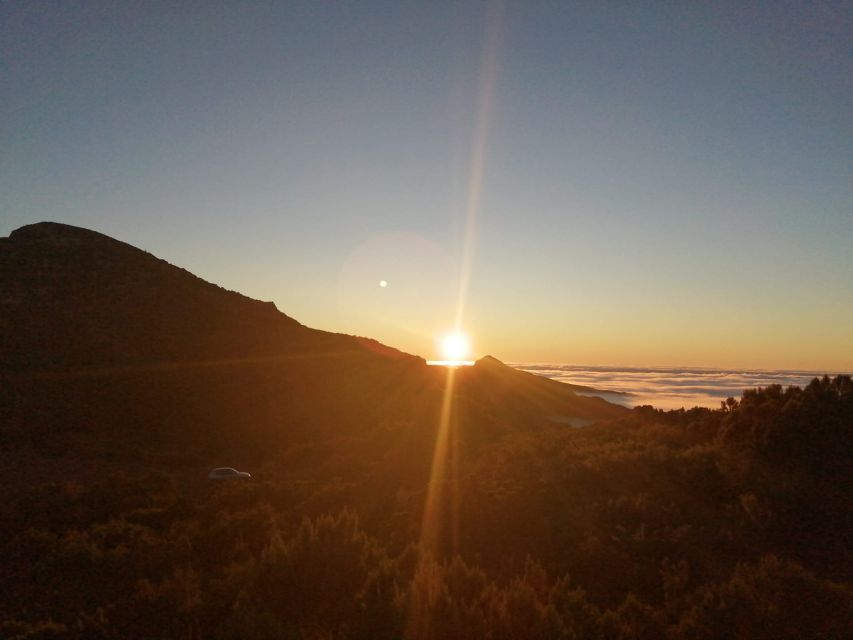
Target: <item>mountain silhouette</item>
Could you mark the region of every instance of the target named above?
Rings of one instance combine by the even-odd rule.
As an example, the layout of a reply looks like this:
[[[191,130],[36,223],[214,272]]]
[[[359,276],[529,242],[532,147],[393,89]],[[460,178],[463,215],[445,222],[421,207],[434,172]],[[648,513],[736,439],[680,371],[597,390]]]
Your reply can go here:
[[[121,458],[121,451],[183,457],[219,467],[225,451],[250,459],[321,438],[365,433],[392,424],[399,434],[381,445],[406,457],[430,451],[449,376],[453,377],[454,404],[473,442],[488,442],[508,431],[554,426],[554,418],[578,425],[625,415],[626,410],[597,398],[579,396],[571,386],[515,370],[490,357],[452,372],[370,339],[311,329],[276,309],[275,305],[225,290],[144,251],[99,233],[63,224],[47,222],[22,227],[0,241],[0,411],[8,441],[23,443],[38,455],[46,449],[78,451],[80,439],[97,440],[99,449]]]
[[[0,241],[0,355],[4,368],[17,371],[207,361],[366,349],[387,356],[404,356],[400,352],[371,341],[310,329],[276,309],[274,303],[255,300],[205,281],[146,252],[96,232],[64,224],[45,222],[19,228]]]

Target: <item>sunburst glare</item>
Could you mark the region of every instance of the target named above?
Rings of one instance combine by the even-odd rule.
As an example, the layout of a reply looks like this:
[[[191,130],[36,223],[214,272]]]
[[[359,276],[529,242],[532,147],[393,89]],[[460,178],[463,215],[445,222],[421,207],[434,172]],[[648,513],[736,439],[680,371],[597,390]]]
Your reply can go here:
[[[457,331],[446,336],[442,339],[441,348],[442,356],[448,360],[459,361],[466,359],[470,354],[470,339],[464,333]]]
[[[470,337],[459,329],[442,336],[436,340],[436,344],[442,359],[438,360],[431,360],[426,363],[432,365],[455,366],[469,366],[474,364],[474,361],[470,359],[472,351]]]

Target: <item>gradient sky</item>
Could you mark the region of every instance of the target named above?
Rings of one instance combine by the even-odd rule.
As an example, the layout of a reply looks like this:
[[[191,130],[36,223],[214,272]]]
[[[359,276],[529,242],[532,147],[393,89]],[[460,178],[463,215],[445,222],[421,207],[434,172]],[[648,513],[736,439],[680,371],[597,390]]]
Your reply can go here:
[[[603,364],[790,368],[853,371],[853,59],[851,3],[753,2],[678,3],[604,2],[413,3],[395,2],[1,2],[0,7],[0,236],[30,222],[53,220],[92,228],[139,246],[222,286],[269,301],[308,326],[363,335],[433,358],[435,337],[454,325],[462,284],[463,318],[476,352],[510,360]]]

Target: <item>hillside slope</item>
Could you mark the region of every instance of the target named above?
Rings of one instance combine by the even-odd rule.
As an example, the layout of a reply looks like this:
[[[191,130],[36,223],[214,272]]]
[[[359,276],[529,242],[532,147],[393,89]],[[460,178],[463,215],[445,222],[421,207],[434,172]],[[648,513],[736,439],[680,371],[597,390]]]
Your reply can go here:
[[[257,301],[205,281],[146,252],[96,232],[67,225],[47,222],[22,227],[0,241],[0,412],[10,438],[43,447],[46,437],[57,448],[75,451],[67,439],[88,437],[124,448],[134,445],[152,453],[202,451],[198,459],[214,465],[222,451],[244,451],[246,456],[267,455],[284,445],[345,433],[354,435],[387,423],[409,425],[407,436],[424,443],[431,439],[447,379],[446,369],[427,366],[423,360],[369,339],[310,329],[276,309],[273,303]],[[555,415],[570,415],[587,423],[624,414],[623,409],[599,400],[575,395],[570,386],[518,372],[488,357],[456,376],[458,404],[468,407],[470,428],[489,441],[509,429],[536,427]]]
[[[34,370],[94,367],[241,358],[365,349],[366,345],[350,337],[309,329],[276,309],[274,303],[255,300],[207,282],[148,253],[93,231],[57,223],[44,222],[23,227],[0,240],[0,354],[4,370]],[[389,348],[381,348],[385,355],[404,355]]]

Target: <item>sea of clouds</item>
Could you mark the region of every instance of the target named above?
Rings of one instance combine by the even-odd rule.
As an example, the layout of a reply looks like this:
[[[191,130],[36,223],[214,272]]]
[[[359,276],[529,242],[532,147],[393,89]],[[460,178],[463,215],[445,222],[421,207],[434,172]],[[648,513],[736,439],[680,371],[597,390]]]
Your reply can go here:
[[[605,393],[596,394],[610,401],[631,407],[639,405],[651,405],[661,409],[691,408],[695,406],[719,408],[721,402],[730,397],[740,398],[744,389],[768,386],[772,384],[804,386],[823,373],[804,371],[726,370],[698,368],[658,367],[639,368],[604,366],[588,366],[557,364],[512,363],[515,368],[568,383],[593,387]],[[607,391],[629,393],[629,396],[621,396]]]

